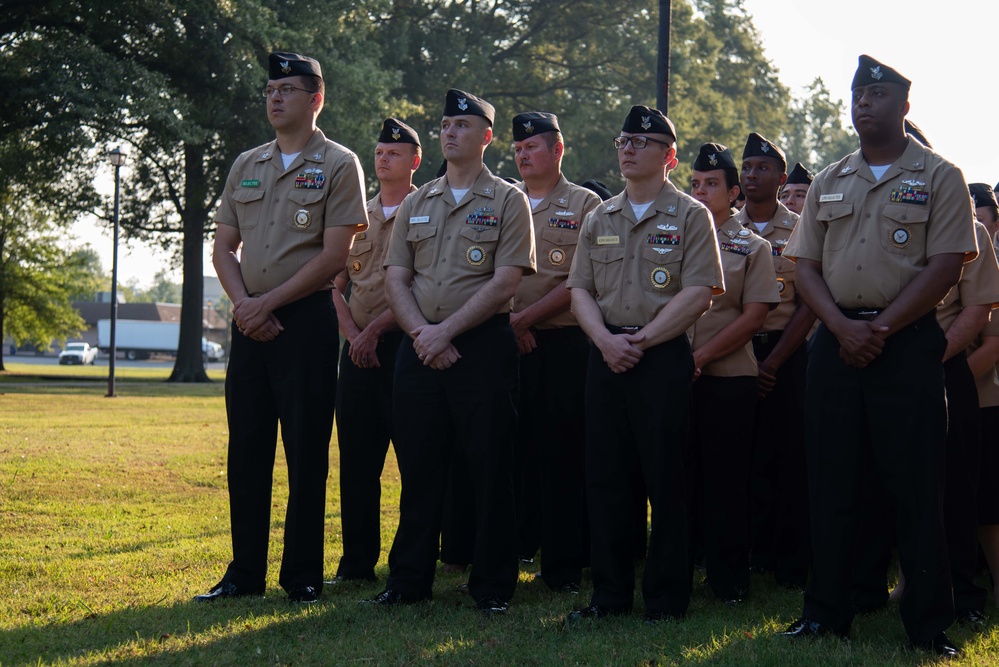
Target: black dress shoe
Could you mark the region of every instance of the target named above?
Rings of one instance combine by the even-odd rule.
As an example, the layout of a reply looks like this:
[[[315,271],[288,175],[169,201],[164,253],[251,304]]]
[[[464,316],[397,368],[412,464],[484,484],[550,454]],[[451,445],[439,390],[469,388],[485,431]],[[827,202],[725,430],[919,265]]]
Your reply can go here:
[[[803,638],[816,638],[829,635],[844,636],[825,625],[806,618],[800,618],[794,622],[784,631],[777,634],[794,639]]]
[[[933,653],[940,657],[947,658],[954,658],[960,656],[960,651],[944,632],[941,632],[930,641],[918,643],[912,642],[912,647],[928,651]]]
[[[622,610],[612,609],[598,605],[591,605],[585,608],[575,610],[569,613],[564,619],[564,623],[573,623],[588,619],[597,620],[611,616],[627,614],[627,610]]]
[[[248,590],[240,589],[234,584],[226,580],[222,580],[206,594],[198,595],[192,599],[196,602],[213,602],[220,599],[244,597],[249,596],[258,596],[263,595],[263,591],[257,590]]]
[[[361,600],[360,603],[368,605],[389,606],[408,604],[416,604],[425,598],[412,598],[392,589],[386,589],[380,593],[374,598]]]
[[[488,617],[494,614],[501,614],[507,612],[509,608],[509,604],[506,602],[497,598],[489,597],[477,601],[476,604],[477,609],[482,612]]]
[[[984,628],[986,617],[981,611],[975,610],[968,610],[957,613],[957,620],[960,625],[971,629],[977,632],[981,632]]]
[[[288,592],[288,598],[290,602],[307,604],[317,602],[320,598],[320,590],[318,587],[309,585],[298,585],[291,588]]]

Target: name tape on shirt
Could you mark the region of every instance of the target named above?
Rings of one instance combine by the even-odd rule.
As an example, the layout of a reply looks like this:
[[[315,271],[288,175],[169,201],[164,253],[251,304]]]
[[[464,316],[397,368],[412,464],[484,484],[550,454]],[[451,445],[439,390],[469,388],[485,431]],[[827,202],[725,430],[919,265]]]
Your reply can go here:
[[[425,224],[430,222],[430,216],[428,215],[426,216],[411,216],[409,220],[409,224]]]
[[[620,237],[616,235],[611,236],[597,236],[597,245],[615,245],[620,244]]]
[[[838,202],[843,201],[844,197],[844,193],[837,193],[831,194],[821,195],[819,199],[820,203],[833,202]]]

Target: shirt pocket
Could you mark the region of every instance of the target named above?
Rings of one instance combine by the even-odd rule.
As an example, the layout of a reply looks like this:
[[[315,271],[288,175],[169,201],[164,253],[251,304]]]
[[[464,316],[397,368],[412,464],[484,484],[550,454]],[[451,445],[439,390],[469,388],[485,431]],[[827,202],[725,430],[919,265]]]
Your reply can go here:
[[[641,252],[641,270],[640,280],[644,291],[662,295],[674,295],[680,290],[680,274],[682,266],[683,249],[675,246],[667,248],[644,246]]]
[[[591,248],[590,257],[592,264],[595,291],[598,295],[619,290],[621,287],[625,250],[624,246],[612,246]]]
[[[414,271],[423,271],[429,269],[433,262],[435,241],[438,231],[438,226],[427,223],[411,225],[407,231],[406,239],[412,247],[414,256],[413,265]]]
[[[851,201],[847,203],[832,203],[820,205],[816,215],[816,220],[825,224],[827,228],[822,250],[824,254],[841,250],[846,244],[849,238],[854,205]]]
[[[886,204],[882,211],[879,234],[882,248],[890,254],[914,258],[924,258],[926,249],[926,225],[929,215],[929,211],[925,206],[901,204]]]
[[[292,189],[287,195],[290,210],[285,214],[284,224],[286,228],[299,233],[314,233],[318,230],[323,231],[323,209],[325,202],[325,190]]]
[[[456,249],[457,253],[463,253],[465,263],[469,266],[481,271],[492,271],[495,265],[495,255],[498,245],[500,232],[497,228],[478,229],[474,227],[465,227],[460,230],[460,235],[463,240]]]
[[[263,213],[263,200],[266,189],[238,189],[233,192],[232,197],[240,231],[253,229],[259,224],[259,220]]]
[[[368,258],[365,256],[370,254],[373,248],[373,242],[369,240],[364,240],[360,241],[355,241],[351,246],[349,252],[349,258],[347,263],[350,277],[354,278],[359,276],[367,271]]]
[[[574,231],[555,228],[543,228],[541,235],[541,240],[538,250],[538,256],[550,267],[556,270],[567,271],[571,265],[578,241],[578,232]]]

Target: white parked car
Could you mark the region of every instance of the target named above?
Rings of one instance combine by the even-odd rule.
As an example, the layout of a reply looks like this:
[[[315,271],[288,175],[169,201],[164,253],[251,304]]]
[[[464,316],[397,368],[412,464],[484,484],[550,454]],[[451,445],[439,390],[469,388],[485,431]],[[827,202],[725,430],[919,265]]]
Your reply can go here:
[[[90,365],[94,364],[98,354],[97,348],[91,347],[87,342],[70,342],[60,353],[58,359],[60,365],[76,364],[83,365]]]

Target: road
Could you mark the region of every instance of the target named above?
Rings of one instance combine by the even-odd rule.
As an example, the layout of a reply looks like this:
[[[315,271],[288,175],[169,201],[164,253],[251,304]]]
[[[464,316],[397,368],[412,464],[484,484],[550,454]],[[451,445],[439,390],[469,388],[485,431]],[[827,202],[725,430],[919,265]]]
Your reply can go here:
[[[13,355],[4,354],[4,361],[8,363],[19,363],[43,366],[58,366],[58,358],[54,356],[37,356],[32,353]],[[161,368],[172,369],[174,365],[174,360],[169,358],[130,361],[119,357],[116,361],[116,369],[127,367],[146,368]],[[225,370],[225,359],[217,362],[206,362],[206,370]],[[97,368],[102,367],[107,368],[109,359],[101,354],[93,366]]]

